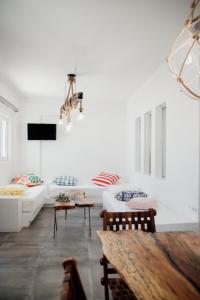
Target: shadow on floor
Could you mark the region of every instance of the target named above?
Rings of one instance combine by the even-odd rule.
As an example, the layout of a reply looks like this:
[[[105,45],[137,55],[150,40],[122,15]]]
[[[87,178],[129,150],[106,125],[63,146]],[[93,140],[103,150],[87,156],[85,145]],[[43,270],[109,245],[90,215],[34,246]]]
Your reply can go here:
[[[83,211],[80,207],[68,212],[67,220],[64,219],[64,211],[59,211],[57,215],[58,217],[58,231],[54,240],[53,237],[53,208],[43,208],[30,227],[22,229],[19,233],[7,233],[9,234],[0,233],[0,300],[19,300],[46,299],[50,300],[59,299],[63,276],[62,261],[68,256],[74,256],[78,263],[78,267],[88,300],[100,300],[104,299],[103,288],[100,283],[100,279],[102,276],[102,268],[99,263],[102,252],[101,244],[95,232],[101,228],[101,221],[99,214],[101,207],[94,207],[91,211],[92,233],[92,238],[88,237],[88,222],[84,218]]]

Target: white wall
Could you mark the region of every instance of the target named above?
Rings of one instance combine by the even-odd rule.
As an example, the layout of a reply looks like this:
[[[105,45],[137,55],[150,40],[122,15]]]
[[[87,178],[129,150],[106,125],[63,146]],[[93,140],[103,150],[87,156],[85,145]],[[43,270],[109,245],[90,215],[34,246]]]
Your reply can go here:
[[[15,176],[18,171],[19,164],[18,163],[19,152],[17,151],[19,150],[18,143],[18,139],[19,135],[18,126],[19,113],[16,113],[5,107],[4,105],[0,104],[0,114],[2,114],[8,117],[9,121],[9,133],[8,150],[9,152],[8,159],[3,161],[0,160],[0,185],[9,183],[11,179]],[[19,107],[19,96],[7,85],[3,82],[0,81],[0,96],[1,96],[8,100],[13,104],[18,107]]]
[[[77,177],[81,183],[89,181],[91,177],[97,174],[101,171],[112,171],[124,177],[125,173],[125,138],[124,134],[125,130],[125,113],[126,109],[124,104],[118,103],[112,103],[100,101],[95,101],[95,103],[86,103],[85,119],[81,121],[74,121],[71,133],[66,133],[64,129],[57,126],[57,141],[27,141],[27,123],[40,122],[39,121],[56,123],[59,109],[61,103],[55,100],[30,100],[24,101],[22,107],[22,116],[20,125],[21,135],[21,173],[32,172],[40,174],[44,180],[52,180],[53,176],[60,175],[73,175]]]
[[[198,210],[199,164],[199,103],[187,97],[180,92],[176,81],[172,78],[170,73],[166,64],[163,64],[141,88],[137,93],[132,96],[127,106],[127,154],[128,158],[127,170],[130,180],[140,187],[146,192],[152,195],[181,214],[187,215],[196,220],[198,215],[197,208]],[[166,162],[166,179],[160,179],[155,177],[155,165],[156,161],[155,152],[155,108],[166,101],[167,109],[167,145],[166,153],[167,157]],[[143,136],[144,132],[143,127],[144,113],[152,110],[152,172],[151,176],[143,175]],[[142,173],[135,172],[135,164],[134,160],[135,156],[134,150],[135,132],[135,118],[142,116]]]

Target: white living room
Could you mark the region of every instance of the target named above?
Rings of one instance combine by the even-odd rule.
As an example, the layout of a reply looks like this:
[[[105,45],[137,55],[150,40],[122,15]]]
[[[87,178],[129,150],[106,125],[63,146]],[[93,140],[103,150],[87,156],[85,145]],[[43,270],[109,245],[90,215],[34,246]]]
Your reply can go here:
[[[199,236],[200,228],[200,66],[200,0],[141,0],[100,0],[44,0],[0,0],[0,222],[0,300],[57,299],[65,300],[154,299],[200,299],[200,240]]]

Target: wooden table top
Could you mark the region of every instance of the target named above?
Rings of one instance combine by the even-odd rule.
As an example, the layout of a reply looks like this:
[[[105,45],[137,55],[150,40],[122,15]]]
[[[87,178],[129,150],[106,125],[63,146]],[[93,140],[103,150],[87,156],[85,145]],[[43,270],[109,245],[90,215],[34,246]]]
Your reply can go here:
[[[81,207],[92,207],[95,205],[86,198],[84,197],[79,197],[79,199],[80,200],[76,201],[76,206]]]
[[[54,209],[58,210],[67,209],[71,209],[75,208],[75,201],[65,202],[60,202],[56,201],[54,205]]]
[[[97,231],[103,246],[103,253],[118,272],[123,278],[139,300],[145,300],[149,299],[158,300],[193,300],[200,299],[200,239],[195,233],[189,232],[167,232],[151,234],[137,230],[117,231],[119,232],[105,231]]]

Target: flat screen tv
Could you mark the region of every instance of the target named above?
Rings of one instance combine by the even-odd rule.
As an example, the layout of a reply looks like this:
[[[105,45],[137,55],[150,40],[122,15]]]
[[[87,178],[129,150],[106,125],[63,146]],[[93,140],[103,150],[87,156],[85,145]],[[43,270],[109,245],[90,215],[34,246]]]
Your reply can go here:
[[[27,126],[28,136],[28,140],[56,140],[56,124],[51,124],[33,123],[28,123]]]

